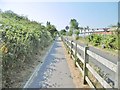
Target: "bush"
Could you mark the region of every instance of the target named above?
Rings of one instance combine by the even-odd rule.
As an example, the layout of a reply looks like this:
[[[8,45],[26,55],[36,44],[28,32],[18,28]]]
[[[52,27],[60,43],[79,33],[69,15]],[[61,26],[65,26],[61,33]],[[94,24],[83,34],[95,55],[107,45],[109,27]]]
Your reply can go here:
[[[118,41],[119,43],[118,39],[119,40],[117,35],[116,34],[110,35],[103,35],[94,34],[90,35],[86,37],[87,41],[91,43],[95,46],[101,45],[102,47],[106,48],[113,49],[117,50],[119,46]]]
[[[79,39],[79,35],[78,37],[77,35],[75,39],[78,40]]]
[[[96,46],[100,45],[102,39],[101,35],[95,34],[93,34],[87,37],[87,39],[88,41],[93,43],[94,46]]]
[[[49,45],[52,40],[52,36],[50,32],[46,30],[45,26],[41,25],[41,24],[34,21],[31,21],[26,18],[22,18],[22,17],[11,12],[5,12],[1,13],[0,14],[1,16],[2,14],[2,22],[0,22],[2,25],[0,28],[0,30],[2,30],[1,36],[2,42],[1,48],[2,54],[2,60],[3,68],[2,73],[3,83],[3,87],[7,87],[7,88],[11,86],[11,80],[10,76],[12,76],[12,73],[15,72],[13,69],[18,69],[19,72],[22,68],[22,65],[29,62],[34,61],[34,58],[36,54]]]
[[[73,32],[71,29],[68,33],[69,36],[72,36]]]

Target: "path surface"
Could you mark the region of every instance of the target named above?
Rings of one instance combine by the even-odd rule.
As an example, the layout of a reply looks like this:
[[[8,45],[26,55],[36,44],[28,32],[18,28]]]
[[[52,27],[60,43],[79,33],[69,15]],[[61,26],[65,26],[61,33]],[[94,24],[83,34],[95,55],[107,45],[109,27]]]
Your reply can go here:
[[[42,65],[39,69],[37,73],[33,79],[27,84],[25,88],[75,88],[75,86],[72,79],[68,66],[66,60],[63,48],[62,47],[62,43],[60,38],[57,38],[52,47],[50,51],[45,59],[44,63]]]

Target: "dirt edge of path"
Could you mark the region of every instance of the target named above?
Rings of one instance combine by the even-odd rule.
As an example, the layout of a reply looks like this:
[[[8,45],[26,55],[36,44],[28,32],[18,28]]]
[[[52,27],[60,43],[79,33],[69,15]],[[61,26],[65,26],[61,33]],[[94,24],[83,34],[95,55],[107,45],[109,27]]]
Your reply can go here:
[[[39,64],[41,63],[42,64],[44,62],[46,55],[48,54],[49,50],[51,49],[54,43],[54,42],[52,43],[46,48],[43,51],[41,51],[41,55],[37,55],[37,57],[36,57],[36,61],[34,62],[34,64],[33,64],[33,68],[29,67],[29,69],[32,73],[28,73],[26,75],[29,75],[28,79],[26,81],[30,78],[31,75]],[[22,87],[25,85],[26,82],[25,81]],[[30,74],[30,75],[29,74]]]
[[[70,57],[70,56],[67,51],[63,42],[62,41],[62,46],[64,50],[64,52],[67,62],[68,66],[70,70],[71,75],[73,79],[73,83],[75,84],[76,88],[91,88],[87,85],[89,84],[84,85],[83,82],[82,74],[81,73],[77,67],[75,67],[74,62]]]

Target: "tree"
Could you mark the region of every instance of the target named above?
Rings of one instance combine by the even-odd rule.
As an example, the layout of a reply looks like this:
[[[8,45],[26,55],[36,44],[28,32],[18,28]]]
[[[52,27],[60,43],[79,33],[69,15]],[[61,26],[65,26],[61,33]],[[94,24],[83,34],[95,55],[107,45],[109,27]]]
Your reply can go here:
[[[80,31],[78,29],[75,31],[76,36],[75,37],[77,41],[79,38]]]
[[[74,30],[79,29],[77,20],[75,19],[71,19],[70,22],[70,29],[69,34],[71,35],[76,31]]]
[[[76,30],[75,33],[78,37],[80,33],[80,31],[78,30]]]
[[[120,28],[120,22],[117,23],[118,28]]]
[[[76,19],[71,19],[70,24],[70,28],[74,29],[78,29],[78,23]]]
[[[46,25],[49,26],[50,24],[51,23],[47,21]]]
[[[69,30],[68,35],[71,36],[72,36],[73,32],[72,30]]]
[[[63,28],[60,32],[61,35],[66,35],[66,30],[64,29]]]
[[[56,33],[57,35],[57,30],[55,26],[53,25],[51,25],[51,23],[47,21],[46,25],[46,29],[51,33],[52,37],[55,37]]]

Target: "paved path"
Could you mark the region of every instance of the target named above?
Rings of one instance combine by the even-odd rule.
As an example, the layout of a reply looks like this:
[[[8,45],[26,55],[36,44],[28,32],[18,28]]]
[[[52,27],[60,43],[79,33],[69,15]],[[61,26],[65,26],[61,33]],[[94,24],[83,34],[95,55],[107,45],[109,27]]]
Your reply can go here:
[[[42,65],[39,69],[37,73],[33,79],[29,82],[28,83],[25,88],[75,88],[75,84],[74,86],[73,81],[68,67],[64,53],[64,51],[62,47],[62,43],[60,38],[57,38],[59,39],[55,39],[57,40],[55,41],[53,46],[45,59],[44,63]]]

